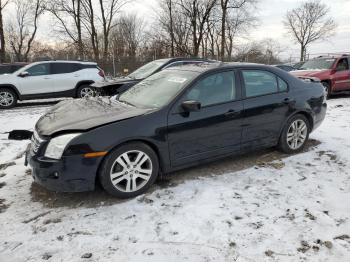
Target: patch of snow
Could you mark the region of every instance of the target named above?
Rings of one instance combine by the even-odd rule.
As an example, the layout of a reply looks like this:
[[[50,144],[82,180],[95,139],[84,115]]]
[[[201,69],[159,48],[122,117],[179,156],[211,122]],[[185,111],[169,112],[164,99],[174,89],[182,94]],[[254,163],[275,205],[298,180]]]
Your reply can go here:
[[[44,259],[51,261],[245,261],[350,261],[350,212],[350,98],[330,99],[326,119],[319,129],[311,134],[311,138],[322,142],[304,153],[286,157],[281,154],[281,159],[268,165],[253,165],[241,171],[217,174],[215,169],[208,169],[194,178],[184,178],[184,182],[171,187],[159,188],[134,199],[123,201],[112,201],[101,192],[101,202],[88,204],[87,194],[65,194],[79,200],[76,205],[54,205],[62,195],[47,192],[43,189],[34,196],[32,179],[23,163],[23,157],[17,158],[29,142],[21,141],[8,141],[5,134],[0,134],[0,165],[14,160],[14,164],[0,171],[0,226],[0,261],[38,261]],[[0,112],[0,133],[16,129],[33,129],[35,122],[49,107],[29,107]],[[203,170],[203,167],[192,170]]]

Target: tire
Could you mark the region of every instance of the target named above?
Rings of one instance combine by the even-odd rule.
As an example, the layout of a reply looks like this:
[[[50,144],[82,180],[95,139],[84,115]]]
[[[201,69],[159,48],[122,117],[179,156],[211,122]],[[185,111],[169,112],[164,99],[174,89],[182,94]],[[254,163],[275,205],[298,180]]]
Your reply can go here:
[[[307,118],[304,115],[298,114],[289,119],[285,125],[281,134],[279,142],[279,149],[285,153],[290,154],[296,153],[302,151],[305,145],[308,140],[310,131],[310,124]]]
[[[107,155],[103,161],[98,174],[101,185],[108,193],[118,198],[131,198],[141,194],[147,191],[155,181],[157,178],[159,170],[159,162],[156,153],[146,144],[138,142],[133,142],[131,143],[125,144],[115,149]]]
[[[324,86],[327,96],[328,99],[331,95],[331,85],[327,82],[322,82],[323,87]]]
[[[90,86],[91,85],[82,85],[78,87],[77,92],[77,97],[80,98],[94,97],[98,94],[96,94],[96,90],[95,88]]]
[[[6,109],[13,108],[17,103],[17,97],[16,93],[12,90],[8,88],[0,88],[0,109]]]

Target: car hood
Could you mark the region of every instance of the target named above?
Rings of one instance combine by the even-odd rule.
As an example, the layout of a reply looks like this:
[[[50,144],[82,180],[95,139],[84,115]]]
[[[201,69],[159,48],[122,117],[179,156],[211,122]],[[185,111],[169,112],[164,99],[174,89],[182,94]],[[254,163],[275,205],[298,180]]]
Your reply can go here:
[[[319,69],[315,70],[302,70],[292,71],[290,72],[293,76],[294,75],[298,77],[301,76],[312,77],[316,77],[328,71],[330,71],[331,70],[326,70]]]
[[[140,81],[140,79],[134,79],[126,77],[122,77],[118,78],[115,78],[110,80],[97,82],[91,85],[94,87],[99,88],[114,85],[122,85],[126,84],[135,83]]]
[[[73,130],[76,131],[82,131],[97,127],[109,123],[123,120],[145,114],[151,111],[151,109],[144,109],[131,106],[105,98],[92,98],[88,99],[81,99],[67,100],[59,103],[54,106],[45,114],[39,119],[36,125],[36,130],[40,136],[50,136],[57,132]]]
[[[0,75],[0,84],[4,82],[5,81],[13,79],[13,75],[11,74],[4,74]]]

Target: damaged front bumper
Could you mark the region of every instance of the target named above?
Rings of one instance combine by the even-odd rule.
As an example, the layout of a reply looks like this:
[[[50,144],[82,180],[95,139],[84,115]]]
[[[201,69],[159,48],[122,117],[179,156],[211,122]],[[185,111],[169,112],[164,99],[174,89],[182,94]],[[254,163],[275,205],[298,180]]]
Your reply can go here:
[[[95,187],[95,181],[99,163],[99,160],[93,158],[87,159],[80,155],[67,156],[63,157],[59,160],[50,159],[42,156],[38,156],[33,153],[29,144],[26,152],[25,165],[29,164],[32,169],[32,176],[35,182],[49,190],[59,192],[75,192],[92,191]]]

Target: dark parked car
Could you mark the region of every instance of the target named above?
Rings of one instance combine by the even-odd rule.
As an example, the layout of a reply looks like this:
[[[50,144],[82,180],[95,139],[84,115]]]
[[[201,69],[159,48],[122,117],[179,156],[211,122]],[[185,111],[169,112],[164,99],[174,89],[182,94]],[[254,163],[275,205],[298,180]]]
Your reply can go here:
[[[153,74],[154,74],[164,69],[179,66],[202,63],[205,62],[209,63],[218,62],[218,61],[199,58],[167,58],[163,59],[155,60],[144,65],[125,77],[114,78],[114,79],[94,83],[90,86],[95,88],[97,93],[102,94],[100,95],[110,96],[122,93],[134,85]]]
[[[93,190],[97,179],[108,193],[121,198],[133,197],[146,191],[156,179],[159,173],[165,174],[186,167],[203,163],[227,156],[261,148],[277,146],[286,153],[294,153],[303,149],[310,132],[316,129],[324,119],[327,105],[324,89],[320,83],[303,81],[275,67],[253,64],[213,64],[178,67],[164,70],[148,78],[126,91],[118,97],[85,99],[63,101],[53,107],[37,122],[31,145],[27,152],[26,158],[33,169],[32,173],[36,182],[51,190],[60,191],[80,191]]]
[[[23,63],[20,62],[16,63],[10,63],[0,64],[0,75],[5,74],[11,74],[21,68],[27,65],[29,63]]]
[[[297,70],[297,69],[290,65],[283,64],[277,65],[274,66],[288,72],[292,71]]]

